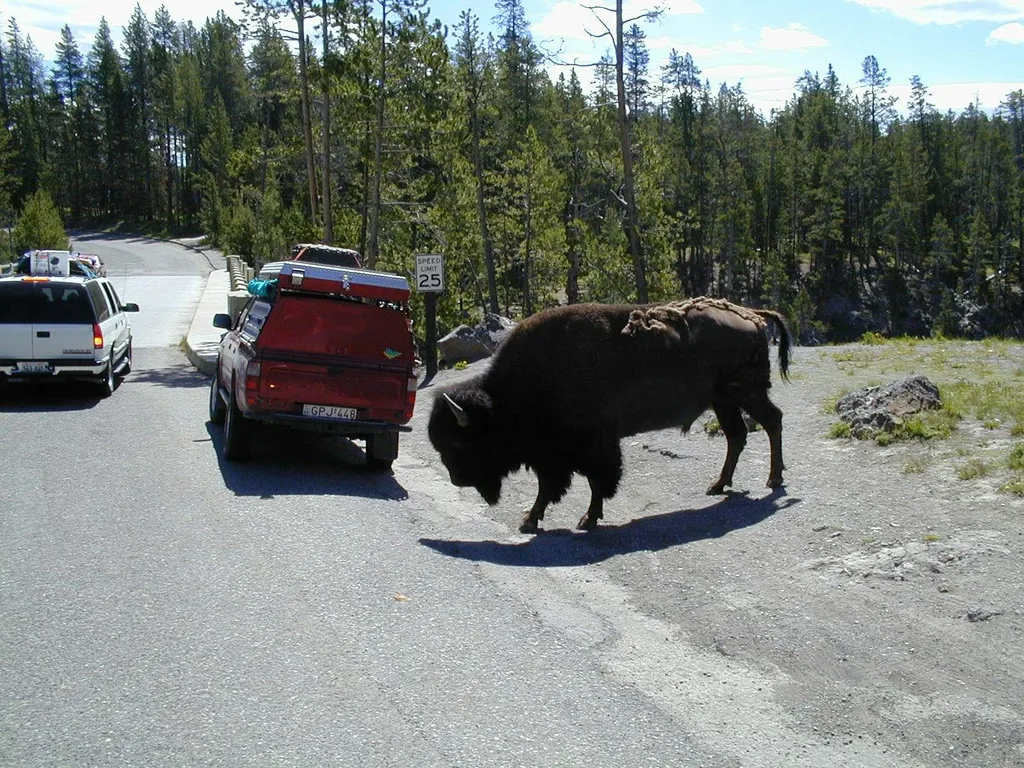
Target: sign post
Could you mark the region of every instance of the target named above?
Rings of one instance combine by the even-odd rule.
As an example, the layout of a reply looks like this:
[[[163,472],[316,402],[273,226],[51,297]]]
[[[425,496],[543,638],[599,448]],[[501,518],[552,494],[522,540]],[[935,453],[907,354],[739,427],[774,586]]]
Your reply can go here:
[[[425,294],[426,336],[425,364],[427,380],[431,379],[437,373],[437,341],[436,302],[437,294],[444,290],[444,259],[442,254],[415,254],[416,261],[415,284],[417,289]]]

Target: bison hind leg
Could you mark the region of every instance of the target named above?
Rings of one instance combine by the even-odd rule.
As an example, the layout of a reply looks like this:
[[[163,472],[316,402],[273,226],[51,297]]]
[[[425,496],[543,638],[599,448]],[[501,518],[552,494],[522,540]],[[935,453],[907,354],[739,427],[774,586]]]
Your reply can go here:
[[[715,495],[724,493],[725,487],[732,485],[734,472],[740,455],[745,446],[747,437],[747,428],[740,408],[734,404],[723,399],[716,399],[713,403],[713,409],[723,432],[727,439],[727,454],[719,477],[706,491],[707,495]]]
[[[743,407],[765,430],[769,438],[771,454],[769,478],[766,484],[769,488],[777,488],[783,485],[783,473],[784,466],[782,448],[782,412],[770,399],[766,389],[762,389],[744,401]]]

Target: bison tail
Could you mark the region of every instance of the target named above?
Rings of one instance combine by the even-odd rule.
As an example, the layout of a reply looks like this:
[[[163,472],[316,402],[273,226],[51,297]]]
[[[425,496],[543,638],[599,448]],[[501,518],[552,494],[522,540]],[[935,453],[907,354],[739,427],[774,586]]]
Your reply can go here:
[[[779,348],[778,355],[779,359],[780,373],[782,379],[788,381],[788,374],[790,355],[792,344],[792,338],[783,315],[777,311],[762,309],[757,309],[757,314],[774,322],[777,330],[779,340],[778,344]]]

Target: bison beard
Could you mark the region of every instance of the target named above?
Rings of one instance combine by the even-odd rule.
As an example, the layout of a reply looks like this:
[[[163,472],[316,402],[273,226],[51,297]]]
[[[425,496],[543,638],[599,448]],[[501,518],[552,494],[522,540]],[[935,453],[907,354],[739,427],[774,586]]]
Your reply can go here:
[[[778,328],[780,374],[787,376],[791,340],[782,317],[774,311],[749,309],[721,300],[703,298],[649,306],[582,304],[549,309],[526,319],[505,338],[486,372],[448,389],[436,397],[429,423],[429,436],[456,486],[473,486],[491,506],[499,500],[503,478],[523,467],[533,470],[539,482],[538,496],[519,527],[521,532],[535,532],[548,505],[561,500],[576,472],[587,477],[591,490],[590,506],[577,527],[591,530],[603,516],[603,500],[615,495],[622,473],[621,437],[674,426],[687,430],[706,409],[712,408],[727,439],[727,454],[719,477],[706,492],[720,494],[729,485],[748,434],[741,409],[762,425],[770,439],[771,457],[768,487],[782,486],[781,411],[769,400],[770,376],[768,320]]]

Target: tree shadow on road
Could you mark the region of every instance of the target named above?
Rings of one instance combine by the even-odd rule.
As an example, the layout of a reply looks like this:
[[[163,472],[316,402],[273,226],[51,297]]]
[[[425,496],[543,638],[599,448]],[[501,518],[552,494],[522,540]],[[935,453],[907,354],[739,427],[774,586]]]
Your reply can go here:
[[[688,509],[638,518],[619,525],[602,525],[589,533],[565,529],[544,530],[524,541],[514,542],[419,539],[422,544],[448,556],[509,566],[558,567],[593,564],[620,555],[646,551],[657,551],[706,539],[718,538],[730,532],[760,523],[777,512],[800,502],[799,497],[786,497],[784,489],[777,489],[762,498],[751,498],[745,493],[731,493],[716,503],[702,509]]]
[[[122,383],[122,385],[143,383],[175,388],[210,388],[210,377],[203,375],[190,365],[182,365],[148,369],[136,367]]]

